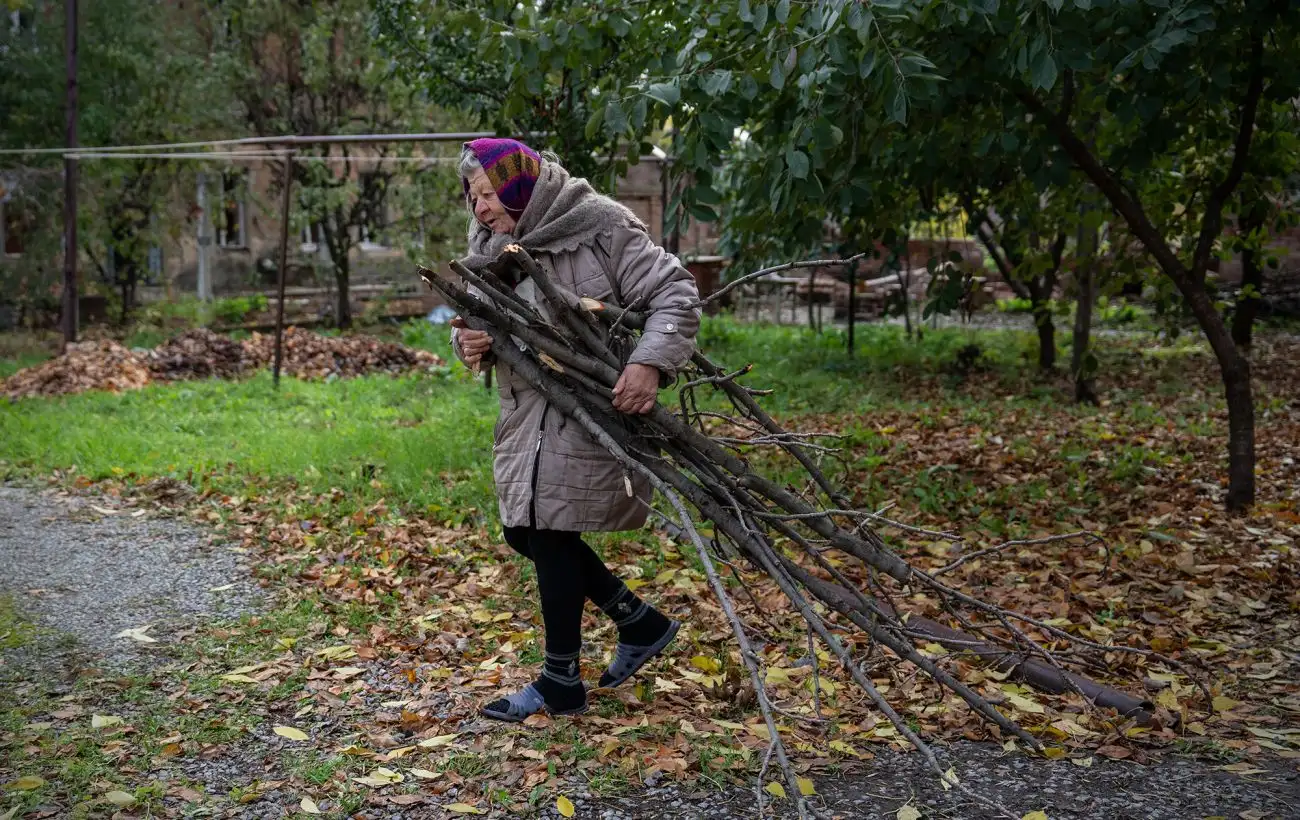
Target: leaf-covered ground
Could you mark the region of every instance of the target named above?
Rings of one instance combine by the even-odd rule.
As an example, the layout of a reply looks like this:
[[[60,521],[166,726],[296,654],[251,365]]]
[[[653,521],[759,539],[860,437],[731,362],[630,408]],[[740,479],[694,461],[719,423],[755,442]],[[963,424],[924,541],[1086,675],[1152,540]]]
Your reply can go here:
[[[305,811],[389,813],[563,810],[565,799],[626,793],[648,783],[748,784],[768,746],[724,619],[693,560],[670,538],[650,531],[596,539],[607,560],[644,595],[688,622],[673,650],[622,691],[596,693],[588,716],[506,728],[475,719],[476,706],[499,689],[527,682],[538,659],[539,621],[528,566],[500,542],[487,484],[490,399],[467,380],[448,376],[294,386],[289,401],[273,398],[262,382],[197,384],[0,407],[5,459],[15,475],[45,475],[128,507],[185,515],[204,522],[250,553],[273,602],[263,613],[211,627],[160,649],[156,667],[126,675],[88,673],[61,683],[27,679],[7,692],[3,774],[23,806],[102,812],[111,793],[132,813]],[[1019,334],[932,333],[919,345],[888,329],[872,329],[853,360],[837,351],[834,339],[714,322],[702,338],[717,359],[757,362],[755,382],[776,387],[779,417],[799,430],[843,435],[845,480],[859,502],[914,525],[961,532],[963,543],[889,534],[910,559],[933,569],[999,541],[1090,529],[1104,537],[1106,548],[1069,542],[1013,549],[958,567],[964,588],[1100,642],[1157,650],[1177,658],[1211,690],[1208,699],[1186,674],[1113,652],[1107,682],[1158,703],[1157,722],[1142,728],[1072,697],[1048,697],[958,659],[944,661],[1080,768],[1107,757],[1145,763],[1188,753],[1245,777],[1294,775],[1300,754],[1300,601],[1296,587],[1300,491],[1300,344],[1267,338],[1256,353],[1260,503],[1250,517],[1230,518],[1220,508],[1226,425],[1212,359],[1197,345],[1108,340],[1103,357],[1103,407],[1075,408],[1064,382],[1040,381],[1025,364],[1032,340]],[[761,638],[768,683],[786,714],[782,729],[812,784],[903,746],[898,736],[808,641],[776,590],[739,566],[731,584],[742,615]],[[1002,741],[945,693],[877,655],[871,675],[915,725],[935,739]],[[587,621],[588,676],[597,673],[614,641],[611,627],[592,612]],[[973,341],[985,346],[984,365],[965,373],[952,366],[954,350]],[[226,778],[206,762],[240,760]]]

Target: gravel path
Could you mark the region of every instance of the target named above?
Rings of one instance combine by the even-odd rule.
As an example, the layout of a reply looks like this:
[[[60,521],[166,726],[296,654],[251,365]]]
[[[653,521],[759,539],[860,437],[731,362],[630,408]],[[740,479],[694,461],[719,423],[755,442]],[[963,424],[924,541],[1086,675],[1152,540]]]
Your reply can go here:
[[[1280,766],[1248,779],[1201,762],[1170,757],[1150,767],[1098,758],[1085,768],[1064,760],[1050,762],[1006,752],[994,745],[962,742],[941,750],[943,761],[954,765],[963,782],[981,795],[997,799],[1020,816],[1040,809],[1053,820],[1180,820],[1211,817],[1258,819],[1300,817],[1300,781],[1295,772]],[[815,804],[841,820],[894,820],[902,807],[911,803],[925,818],[960,818],[964,820],[997,817],[957,791],[944,792],[919,755],[882,751],[856,771],[842,775],[813,777],[818,791]],[[584,804],[577,816],[611,820],[658,818],[665,820],[750,820],[757,816],[754,790],[701,791],[670,787],[649,789],[645,794]],[[795,816],[790,800],[775,801],[776,816]]]
[[[183,637],[184,631],[203,617],[233,617],[255,606],[260,594],[241,557],[212,536],[180,521],[153,517],[146,510],[121,507],[118,500],[105,497],[86,498],[57,491],[0,485],[0,593],[11,597],[17,610],[38,624],[37,641],[19,652],[27,662],[70,667],[90,662],[123,669],[150,663],[153,652]],[[156,642],[120,636],[123,631],[145,629],[139,634]]]

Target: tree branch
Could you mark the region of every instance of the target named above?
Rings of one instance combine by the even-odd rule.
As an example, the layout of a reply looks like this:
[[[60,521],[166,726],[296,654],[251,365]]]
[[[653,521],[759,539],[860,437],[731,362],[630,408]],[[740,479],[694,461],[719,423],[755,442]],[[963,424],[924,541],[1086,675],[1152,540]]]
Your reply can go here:
[[[1250,62],[1250,76],[1245,98],[1240,108],[1240,120],[1238,132],[1234,142],[1232,163],[1225,177],[1213,191],[1207,201],[1201,229],[1192,262],[1191,275],[1198,282],[1203,281],[1209,262],[1209,258],[1215,241],[1221,233],[1223,208],[1243,177],[1251,145],[1259,102],[1262,95],[1264,75],[1263,59],[1263,35],[1257,32],[1252,38]]]

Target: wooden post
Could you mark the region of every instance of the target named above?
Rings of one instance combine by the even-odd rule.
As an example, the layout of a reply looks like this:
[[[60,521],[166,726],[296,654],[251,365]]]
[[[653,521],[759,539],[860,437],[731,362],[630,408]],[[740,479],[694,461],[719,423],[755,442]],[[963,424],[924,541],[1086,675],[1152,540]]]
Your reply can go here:
[[[808,281],[808,319],[810,328],[819,331],[816,321],[813,307],[814,301],[814,292],[816,283],[817,269],[813,268],[810,273]]]
[[[284,157],[284,170],[279,247],[278,284],[277,283],[278,298],[276,318],[276,331],[274,351],[273,380],[274,389],[278,390],[281,372],[283,340],[286,277],[287,273],[287,248],[290,229],[291,195],[293,176],[293,152],[289,151]]]
[[[848,319],[847,352],[851,358],[854,353],[854,334],[856,315],[856,263],[849,263],[848,268],[849,294],[848,299]]]
[[[63,311],[62,322],[65,347],[76,341],[78,325],[77,260],[77,159],[66,155],[64,166],[64,275],[62,307]],[[65,39],[66,79],[65,144],[70,153],[77,145],[77,78],[78,0],[66,0]]]

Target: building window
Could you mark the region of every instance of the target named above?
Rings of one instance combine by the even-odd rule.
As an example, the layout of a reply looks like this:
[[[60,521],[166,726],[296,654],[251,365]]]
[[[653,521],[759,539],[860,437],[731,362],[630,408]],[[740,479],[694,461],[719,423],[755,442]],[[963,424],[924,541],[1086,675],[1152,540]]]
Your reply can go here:
[[[228,248],[244,248],[248,246],[247,198],[249,183],[248,171],[233,170],[221,173],[219,196],[215,216],[218,246]]]
[[[317,251],[324,243],[323,232],[318,222],[313,222],[303,225],[301,249],[304,253],[312,253]]]

